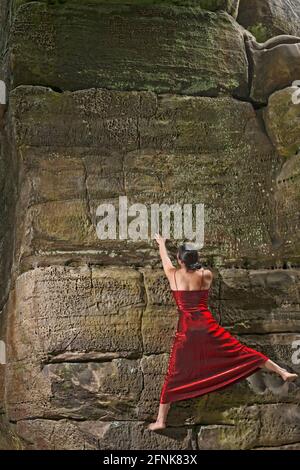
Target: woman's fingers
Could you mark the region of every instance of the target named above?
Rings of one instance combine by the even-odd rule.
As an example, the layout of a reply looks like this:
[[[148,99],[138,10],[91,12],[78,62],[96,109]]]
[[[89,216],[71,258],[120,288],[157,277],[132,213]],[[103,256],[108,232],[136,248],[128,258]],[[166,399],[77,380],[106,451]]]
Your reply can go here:
[[[163,242],[165,242],[166,239],[161,236],[161,235],[156,233],[154,236],[156,240],[158,243]]]

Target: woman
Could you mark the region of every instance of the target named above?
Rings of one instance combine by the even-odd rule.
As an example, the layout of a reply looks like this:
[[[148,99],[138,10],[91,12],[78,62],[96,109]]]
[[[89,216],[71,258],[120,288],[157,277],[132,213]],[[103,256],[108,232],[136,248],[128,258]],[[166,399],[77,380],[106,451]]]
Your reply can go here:
[[[262,353],[248,347],[237,340],[224,328],[218,324],[207,307],[207,300],[213,277],[211,270],[201,268],[198,258],[198,251],[189,249],[186,245],[181,245],[178,250],[177,259],[180,266],[178,270],[174,267],[168,255],[165,245],[165,239],[156,233],[155,238],[158,244],[164,271],[169,281],[172,292],[178,307],[179,317],[175,337],[169,358],[168,369],[161,393],[157,420],[147,427],[151,430],[165,429],[167,415],[172,402],[191,398],[209,393],[215,390],[224,388],[251,375],[261,367],[280,375],[284,381],[291,381],[296,379],[298,375],[287,371],[279,366]]]

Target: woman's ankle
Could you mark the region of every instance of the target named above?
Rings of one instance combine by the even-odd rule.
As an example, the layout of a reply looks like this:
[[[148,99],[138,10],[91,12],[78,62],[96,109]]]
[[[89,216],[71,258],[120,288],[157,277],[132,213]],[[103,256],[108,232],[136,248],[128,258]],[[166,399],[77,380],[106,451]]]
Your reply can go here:
[[[156,422],[160,424],[165,424],[166,420],[167,419],[157,418]]]

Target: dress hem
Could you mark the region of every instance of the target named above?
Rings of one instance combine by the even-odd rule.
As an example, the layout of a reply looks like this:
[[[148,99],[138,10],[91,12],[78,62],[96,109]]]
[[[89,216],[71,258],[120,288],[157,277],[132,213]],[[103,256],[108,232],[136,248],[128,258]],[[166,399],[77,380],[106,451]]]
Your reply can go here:
[[[220,383],[219,385],[217,384],[210,387],[207,387],[201,391],[190,392],[185,395],[181,393],[181,397],[177,399],[169,401],[161,401],[160,399],[160,404],[167,404],[179,401],[187,400],[189,399],[208,394],[214,391],[224,389],[235,383],[244,379],[253,374],[261,368],[259,364],[258,364],[249,369],[225,384]],[[262,364],[270,359],[266,356],[261,359],[260,363]]]

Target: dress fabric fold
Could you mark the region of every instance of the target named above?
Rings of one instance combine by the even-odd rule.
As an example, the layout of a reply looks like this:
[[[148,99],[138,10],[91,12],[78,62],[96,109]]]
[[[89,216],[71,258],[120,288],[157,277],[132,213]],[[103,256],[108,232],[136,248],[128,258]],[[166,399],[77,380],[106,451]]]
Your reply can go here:
[[[178,309],[179,315],[177,328],[170,353],[168,367],[160,397],[160,403],[165,404],[171,402],[197,397],[228,386],[251,375],[258,370],[263,363],[269,359],[266,355],[245,345],[233,336],[215,320],[207,305],[210,289],[189,291],[181,290],[172,290]]]

